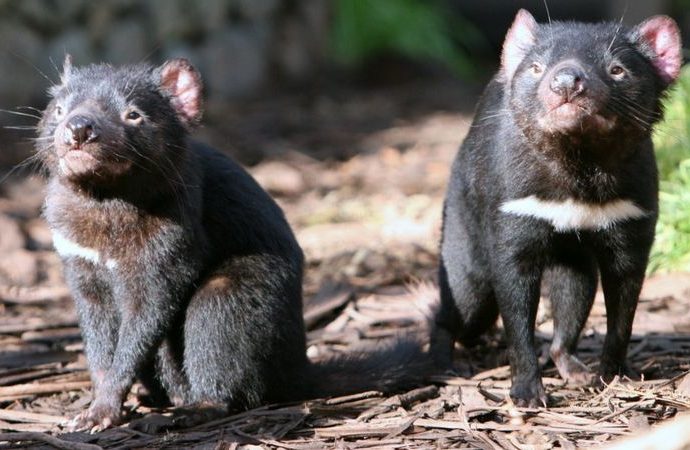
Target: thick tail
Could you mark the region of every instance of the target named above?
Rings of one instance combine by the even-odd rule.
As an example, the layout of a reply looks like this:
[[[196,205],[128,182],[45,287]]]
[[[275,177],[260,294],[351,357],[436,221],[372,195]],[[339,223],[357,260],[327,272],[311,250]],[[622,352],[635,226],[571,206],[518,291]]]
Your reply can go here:
[[[308,371],[309,375],[308,397],[315,398],[337,396],[373,390],[389,393],[411,389],[422,385],[434,371],[434,366],[428,354],[423,351],[421,341],[413,338],[395,338],[383,343],[354,350],[344,355],[333,356],[328,359],[310,364]]]

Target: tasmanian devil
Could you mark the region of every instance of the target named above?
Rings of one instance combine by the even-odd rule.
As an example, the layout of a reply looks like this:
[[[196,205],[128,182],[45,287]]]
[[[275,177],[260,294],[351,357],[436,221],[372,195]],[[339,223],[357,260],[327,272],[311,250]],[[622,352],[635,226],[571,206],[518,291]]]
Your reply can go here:
[[[438,365],[450,366],[454,340],[470,344],[501,316],[504,325],[512,374],[511,395],[518,404],[535,406],[547,402],[534,345],[534,328],[542,278],[548,279],[555,331],[549,353],[561,376],[570,382],[585,383],[593,380],[586,366],[575,357],[578,338],[588,316],[600,275],[607,312],[607,331],[598,371],[606,378],[626,370],[625,360],[633,319],[653,239],[657,213],[658,178],[651,137],[652,126],[662,117],[661,97],[679,74],[682,59],[679,31],[671,17],[655,16],[630,29],[618,23],[589,24],[572,22],[537,23],[527,11],[519,11],[502,45],[501,68],[487,87],[479,103],[473,124],[453,163],[444,209],[439,278],[441,302],[431,337],[431,352]]]
[[[239,165],[215,150],[188,139],[188,132],[199,122],[202,112],[201,76],[186,60],[174,59],[157,68],[146,64],[118,67],[103,64],[73,68],[68,57],[60,83],[51,89],[52,98],[39,124],[37,150],[48,169],[49,179],[44,211],[77,308],[95,395],[90,408],[75,418],[74,428],[103,428],[121,422],[121,405],[135,378],[140,380],[155,400],[176,404],[239,409],[275,402],[336,393],[365,387],[353,385],[352,374],[364,371],[372,381],[371,388],[391,388],[393,381],[407,383],[402,369],[417,352],[414,345],[403,344],[371,354],[366,363],[349,365],[346,359],[322,366],[310,365],[306,357],[302,304],[303,255],[280,208]]]

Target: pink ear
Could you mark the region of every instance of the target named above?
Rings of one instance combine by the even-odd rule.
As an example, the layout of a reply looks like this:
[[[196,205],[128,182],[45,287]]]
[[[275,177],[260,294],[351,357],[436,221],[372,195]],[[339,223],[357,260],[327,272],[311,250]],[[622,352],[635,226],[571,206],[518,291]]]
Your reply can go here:
[[[507,33],[503,46],[501,58],[501,70],[506,80],[510,81],[519,65],[534,44],[535,40],[534,34],[537,26],[535,19],[529,12],[524,9],[520,9],[517,14],[513,23]]]
[[[167,61],[160,68],[160,82],[161,86],[171,97],[171,104],[175,109],[181,121],[188,127],[195,125],[200,121],[202,114],[202,83],[200,74],[192,65],[188,60],[180,58]]]
[[[682,62],[682,47],[679,29],[675,21],[671,17],[660,15],[651,17],[640,24],[635,28],[639,40],[649,46],[654,54],[652,62],[659,75],[666,83],[670,83],[676,80],[679,75]]]

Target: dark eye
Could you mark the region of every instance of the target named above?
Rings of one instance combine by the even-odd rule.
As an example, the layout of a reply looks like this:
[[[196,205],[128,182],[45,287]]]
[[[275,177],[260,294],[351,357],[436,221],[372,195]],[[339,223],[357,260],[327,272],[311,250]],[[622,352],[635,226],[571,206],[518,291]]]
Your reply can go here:
[[[124,117],[126,121],[132,124],[138,124],[143,120],[143,116],[138,112],[135,110],[131,110],[126,113]]]
[[[60,117],[63,115],[63,109],[60,105],[56,105],[55,110],[55,116],[59,118]]]
[[[620,78],[625,74],[625,69],[619,65],[613,65],[609,70],[609,72],[613,77]]]
[[[538,75],[542,73],[543,71],[543,67],[541,64],[537,62],[533,62],[530,67],[531,70],[533,74]]]

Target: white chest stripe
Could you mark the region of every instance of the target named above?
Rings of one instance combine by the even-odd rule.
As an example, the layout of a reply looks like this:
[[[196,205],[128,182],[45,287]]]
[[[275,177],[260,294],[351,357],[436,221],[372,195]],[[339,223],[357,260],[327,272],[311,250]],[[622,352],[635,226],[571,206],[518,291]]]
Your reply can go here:
[[[571,199],[560,201],[541,200],[534,196],[529,196],[524,198],[507,201],[501,205],[500,210],[505,213],[536,218],[548,221],[553,225],[556,231],[598,230],[607,228],[618,222],[645,217],[647,213],[630,200],[624,200],[620,199],[603,204],[595,204],[582,202]]]
[[[103,262],[99,251],[92,248],[84,247],[77,243],[67,238],[59,232],[53,232],[53,245],[58,254],[62,257],[79,257],[97,264],[103,263],[107,268],[112,270],[117,267],[117,261],[113,259],[107,259]]]

